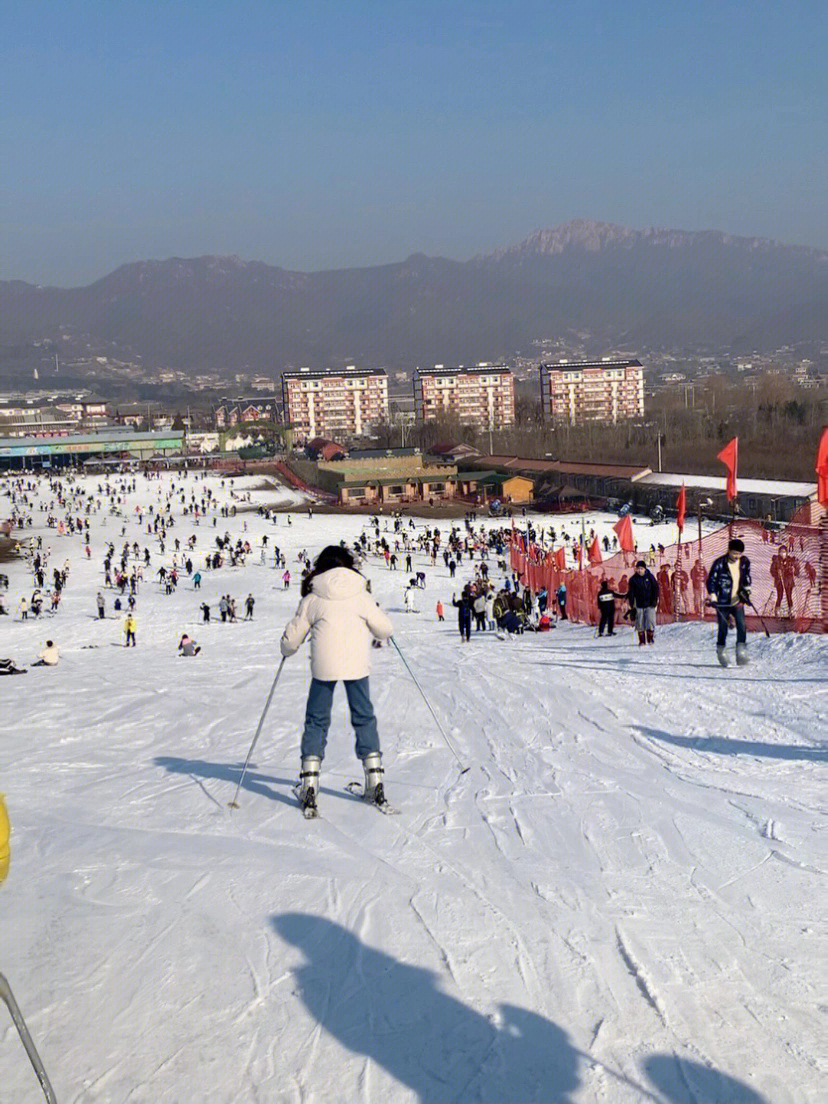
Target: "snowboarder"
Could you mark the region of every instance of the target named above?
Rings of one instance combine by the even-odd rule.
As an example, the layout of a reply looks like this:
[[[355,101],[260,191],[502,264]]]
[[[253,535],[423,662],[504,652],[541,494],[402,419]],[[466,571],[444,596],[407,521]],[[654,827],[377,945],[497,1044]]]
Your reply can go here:
[[[737,636],[736,659],[738,665],[747,665],[746,632],[744,605],[750,601],[751,580],[749,559],[744,555],[744,542],[737,537],[729,541],[727,553],[714,561],[707,580],[707,587],[711,603],[715,605],[718,621],[718,629],[716,650],[719,664],[725,668],[729,663],[725,647],[731,615],[735,623]]]
[[[389,619],[368,594],[365,579],[355,569],[352,553],[340,546],[327,546],[319,555],[310,574],[302,583],[302,597],[295,616],[286,626],[280,642],[281,654],[286,657],[295,654],[309,634],[311,638],[311,679],[301,745],[301,767],[299,797],[306,816],[315,816],[321,766],[329,729],[334,688],[337,681],[344,681],[353,726],[356,736],[356,754],[363,764],[365,779],[364,797],[380,806],[386,804],[378,730],[369,691],[370,658],[372,637],[381,640],[389,639],[394,629]]]

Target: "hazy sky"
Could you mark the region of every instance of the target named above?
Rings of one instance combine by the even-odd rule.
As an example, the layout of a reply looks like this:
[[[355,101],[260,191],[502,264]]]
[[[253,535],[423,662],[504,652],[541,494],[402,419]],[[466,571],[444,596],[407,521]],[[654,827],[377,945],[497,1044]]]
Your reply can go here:
[[[710,228],[826,247],[826,0],[507,0],[0,0],[0,277],[63,285],[86,283],[131,260],[222,253],[302,270],[377,264],[420,252],[462,259],[519,241],[534,230],[581,216],[636,227]]]

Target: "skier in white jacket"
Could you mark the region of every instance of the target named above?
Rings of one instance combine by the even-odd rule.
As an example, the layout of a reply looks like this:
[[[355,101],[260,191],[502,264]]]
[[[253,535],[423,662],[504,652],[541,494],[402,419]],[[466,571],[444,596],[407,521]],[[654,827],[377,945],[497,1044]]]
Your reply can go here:
[[[388,617],[376,604],[366,589],[366,579],[355,570],[352,554],[343,546],[327,546],[317,557],[313,569],[302,584],[302,597],[295,616],[285,628],[280,645],[282,655],[287,657],[296,653],[309,634],[311,638],[311,678],[301,748],[301,784],[300,799],[306,812],[315,810],[321,764],[325,751],[335,684],[340,680],[344,682],[356,739],[356,755],[363,763],[365,774],[365,798],[381,805],[386,802],[382,781],[383,773],[376,720],[369,692],[370,659],[372,639],[386,640],[393,634],[393,627]]]

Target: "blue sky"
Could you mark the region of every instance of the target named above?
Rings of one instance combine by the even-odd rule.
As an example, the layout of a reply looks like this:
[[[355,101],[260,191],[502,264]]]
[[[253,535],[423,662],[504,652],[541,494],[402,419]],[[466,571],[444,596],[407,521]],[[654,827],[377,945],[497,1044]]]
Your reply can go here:
[[[581,216],[638,227],[708,228],[826,247],[826,78],[823,52],[828,5],[807,0],[723,2],[607,0],[415,0],[403,2],[282,0],[8,0],[1,2],[0,75],[0,277],[64,285],[85,283],[132,259],[223,253],[303,270],[384,264],[417,251],[462,259],[519,241],[534,230]]]

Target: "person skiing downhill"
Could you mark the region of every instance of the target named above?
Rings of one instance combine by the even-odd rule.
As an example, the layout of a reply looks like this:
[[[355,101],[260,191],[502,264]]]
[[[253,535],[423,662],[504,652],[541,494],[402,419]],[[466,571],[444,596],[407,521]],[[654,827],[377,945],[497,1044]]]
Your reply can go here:
[[[383,770],[377,725],[369,691],[370,660],[372,639],[387,640],[393,633],[393,624],[368,593],[365,579],[355,568],[352,553],[342,546],[328,546],[320,552],[309,575],[303,580],[301,601],[295,615],[285,628],[279,646],[284,658],[295,654],[307,637],[311,636],[311,676],[301,746],[301,765],[299,799],[306,816],[315,816],[321,764],[325,753],[334,689],[337,681],[344,681],[356,743],[356,754],[363,764],[365,779],[364,798],[380,806],[387,804],[383,783]]]
[[[744,606],[750,599],[751,580],[749,559],[744,555],[744,544],[742,540],[735,538],[730,540],[727,553],[714,561],[707,580],[707,588],[711,602],[717,610],[718,628],[716,651],[720,666],[727,667],[729,663],[725,647],[727,638],[730,616],[734,619],[737,634],[736,659],[738,665],[746,665],[748,661],[746,645],[746,629]]]

